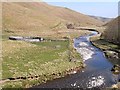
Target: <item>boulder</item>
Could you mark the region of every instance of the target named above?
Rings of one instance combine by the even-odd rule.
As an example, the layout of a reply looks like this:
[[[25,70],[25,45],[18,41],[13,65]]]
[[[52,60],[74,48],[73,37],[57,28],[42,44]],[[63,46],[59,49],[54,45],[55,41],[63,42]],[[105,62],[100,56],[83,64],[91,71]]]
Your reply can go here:
[[[120,66],[117,64],[115,64],[111,70],[113,74],[120,74]]]

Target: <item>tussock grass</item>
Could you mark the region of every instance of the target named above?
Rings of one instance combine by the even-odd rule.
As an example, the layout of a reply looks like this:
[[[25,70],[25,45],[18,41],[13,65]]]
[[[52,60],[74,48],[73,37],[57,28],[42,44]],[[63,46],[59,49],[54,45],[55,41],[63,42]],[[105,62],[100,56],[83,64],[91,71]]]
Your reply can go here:
[[[66,51],[67,48],[66,43],[68,42],[55,42],[53,43],[54,45],[51,44],[51,42],[45,43],[47,42],[40,43],[39,45],[18,41],[7,41],[9,42],[5,41],[7,42],[2,42],[4,43],[3,52],[3,78],[16,77],[20,76],[21,75],[25,72],[25,73],[31,71],[29,70],[34,69],[38,66],[36,66],[37,63],[39,67],[40,64],[43,64],[49,61],[49,62],[56,59],[60,58],[60,57],[59,53],[62,52]],[[57,45],[60,45],[61,47],[57,49],[55,46]],[[5,45],[9,45],[8,47]]]
[[[103,39],[99,39],[95,41],[93,41],[93,43],[94,45],[104,50],[108,50],[111,49],[115,50],[119,50],[120,48],[118,45],[111,43]]]
[[[82,67],[82,62],[80,58],[79,62],[70,62],[69,59],[69,51],[68,44],[69,46],[69,41],[52,41],[36,43],[30,43],[22,41],[12,41],[6,40],[4,41],[3,42],[3,58],[2,67],[3,71],[2,76],[3,79],[11,78],[24,77],[29,77],[40,76],[36,79],[37,78],[31,79],[27,78],[26,80],[21,80],[5,82],[2,86],[5,87],[9,88],[14,87],[29,87],[40,83],[45,82],[48,80],[52,80],[52,79],[61,77],[67,74],[66,72],[77,67]]]

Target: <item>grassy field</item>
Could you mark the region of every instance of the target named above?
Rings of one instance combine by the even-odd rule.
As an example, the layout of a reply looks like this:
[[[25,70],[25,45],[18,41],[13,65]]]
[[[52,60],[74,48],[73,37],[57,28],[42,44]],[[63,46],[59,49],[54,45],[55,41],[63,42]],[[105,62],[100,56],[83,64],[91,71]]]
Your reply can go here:
[[[68,40],[62,41],[51,41],[36,43],[30,43],[22,41],[17,41],[3,40],[2,45],[3,43],[3,57],[2,68],[3,70],[2,75],[2,79],[15,78],[23,78],[20,80],[13,80],[3,83],[2,87],[29,87],[40,83],[45,82],[48,80],[53,80],[51,79],[62,77],[68,73],[65,72],[68,72],[70,70],[80,66],[82,67],[82,61],[80,57],[79,60],[75,62],[70,62],[69,57],[70,59],[69,48],[69,42]],[[76,53],[75,51],[74,53]],[[32,78],[29,78],[30,77]]]

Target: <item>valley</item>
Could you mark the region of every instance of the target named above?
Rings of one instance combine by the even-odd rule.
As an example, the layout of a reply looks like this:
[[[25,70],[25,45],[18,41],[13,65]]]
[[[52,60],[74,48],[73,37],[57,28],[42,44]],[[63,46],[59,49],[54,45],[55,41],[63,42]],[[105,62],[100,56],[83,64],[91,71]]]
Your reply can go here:
[[[117,27],[117,23],[116,19],[106,19],[107,24],[104,24],[104,20],[99,20],[99,18],[92,17],[72,10],[68,8],[50,5],[44,2],[6,2],[2,3],[2,27],[3,25],[2,32],[2,59],[3,57],[2,66],[2,78],[0,82],[4,89],[11,88],[28,88],[43,84],[48,82],[48,87],[53,80],[53,83],[60,82],[65,80],[72,81],[76,77],[78,78],[85,69],[86,71],[85,73],[87,78],[89,77],[91,69],[95,74],[94,70],[100,69],[104,71],[102,74],[104,76],[103,74],[107,75],[104,70],[105,67],[107,67],[107,72],[110,73],[109,69],[115,64],[113,60],[109,62],[108,58],[103,57],[103,52],[98,50],[97,47],[106,52],[107,50],[111,49],[118,53],[116,57],[119,59],[119,49],[120,51],[119,44],[119,32]],[[10,36],[27,37],[40,37],[46,40],[38,42],[33,42],[18,40],[10,40],[9,38]],[[104,87],[110,87],[114,82],[109,84],[111,77],[106,79],[108,84]],[[74,45],[80,37],[83,37],[78,42],[80,46],[76,48]],[[97,63],[98,63],[95,58],[99,58],[101,56],[102,58],[98,60],[104,67],[100,67]],[[93,52],[94,50],[98,51],[99,55],[94,56]],[[68,82],[66,86],[70,87],[74,87],[75,82],[70,86],[68,84],[72,84]],[[94,33],[88,29],[90,29],[98,32],[98,34],[92,35]],[[91,37],[85,43],[84,40],[87,36]],[[73,79],[67,79],[70,75]],[[109,53],[106,53],[106,56],[109,57]],[[113,20],[116,24],[111,24]],[[115,28],[114,35],[112,32]],[[97,46],[92,48],[92,45]],[[98,78],[99,71],[96,78]],[[84,41],[80,43],[82,39]],[[86,47],[83,49],[84,45]],[[82,75],[80,79],[82,80]],[[62,84],[61,86],[60,88],[62,88]],[[109,34],[112,33],[112,35]],[[98,67],[95,66],[98,65]],[[84,82],[79,82],[82,83]],[[98,85],[99,87],[99,82]]]

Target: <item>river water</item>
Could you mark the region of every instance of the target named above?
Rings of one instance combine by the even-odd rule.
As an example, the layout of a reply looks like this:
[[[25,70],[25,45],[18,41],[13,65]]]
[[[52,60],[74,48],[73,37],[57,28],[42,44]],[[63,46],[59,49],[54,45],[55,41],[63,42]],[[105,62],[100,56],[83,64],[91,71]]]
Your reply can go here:
[[[86,66],[83,70],[71,75],[65,76],[64,78],[56,79],[52,81],[49,81],[40,85],[33,87],[31,88],[81,88],[86,89],[91,88],[98,88],[99,90],[103,90],[103,88],[109,87],[116,82],[115,81],[115,80],[112,73],[110,72],[112,71],[110,71],[113,66],[112,63],[109,62],[106,58],[103,52],[99,49],[92,45],[92,44],[89,39],[91,37],[98,34],[98,32],[92,31],[91,31],[92,33],[90,35],[82,36],[79,37],[74,39],[74,47],[77,51],[77,52],[81,54],[85,64],[86,64]],[[96,90],[98,89],[94,89]]]

